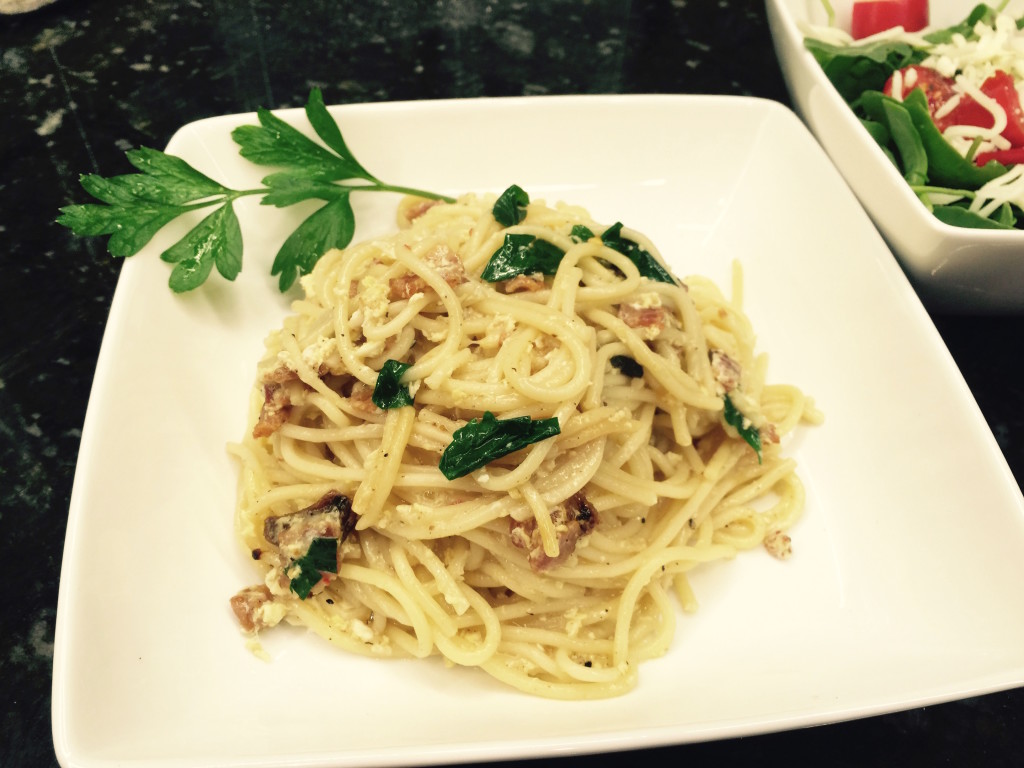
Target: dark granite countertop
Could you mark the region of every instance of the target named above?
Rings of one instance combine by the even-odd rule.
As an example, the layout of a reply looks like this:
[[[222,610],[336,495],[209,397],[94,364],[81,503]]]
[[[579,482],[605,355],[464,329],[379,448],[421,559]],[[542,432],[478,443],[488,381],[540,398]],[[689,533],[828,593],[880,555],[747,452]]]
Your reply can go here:
[[[300,105],[314,84],[334,103],[534,94],[605,93],[720,93],[789,100],[773,53],[762,0],[550,0],[544,3],[455,0],[451,3],[245,0],[104,2],[100,0],[62,0],[32,13],[0,16],[0,235],[0,567],[6,595],[0,606],[0,766],[54,766],[50,713],[50,688],[57,592],[66,520],[82,425],[98,351],[119,269],[98,240],[79,239],[52,222],[59,206],[84,199],[76,180],[79,172],[126,173],[123,151],[139,145],[162,147],[181,124],[219,114]],[[612,756],[565,758],[560,763],[582,765],[636,760],[648,765],[814,764],[831,765],[1018,765],[1024,762],[1024,691],[1015,690],[911,711],[800,731]],[[1014,353],[1024,328],[1024,317],[933,316],[1019,481],[1024,474],[1024,391]]]

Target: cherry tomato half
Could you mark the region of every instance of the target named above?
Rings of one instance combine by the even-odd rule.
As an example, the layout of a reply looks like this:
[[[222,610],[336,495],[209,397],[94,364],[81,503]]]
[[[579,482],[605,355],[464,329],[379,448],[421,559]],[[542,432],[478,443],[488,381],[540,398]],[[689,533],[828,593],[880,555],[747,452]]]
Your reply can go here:
[[[860,39],[900,25],[908,32],[918,31],[927,26],[929,19],[928,0],[859,0],[852,5],[851,32],[854,39]]]

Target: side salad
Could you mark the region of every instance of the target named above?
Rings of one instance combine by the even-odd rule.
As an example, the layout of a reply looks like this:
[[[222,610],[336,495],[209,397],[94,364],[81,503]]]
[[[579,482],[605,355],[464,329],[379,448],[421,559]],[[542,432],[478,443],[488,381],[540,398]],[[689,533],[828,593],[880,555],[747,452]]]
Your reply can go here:
[[[804,44],[865,127],[902,174],[919,199],[939,219],[954,226],[999,229],[1024,229],[1024,27],[1024,17],[1014,18],[1005,12],[1008,0],[995,7],[979,3],[962,22],[946,28],[927,28],[927,3],[922,0],[869,0],[853,4],[853,18],[862,20],[856,30],[846,31],[833,26],[808,28]],[[874,6],[858,16],[858,7]]]

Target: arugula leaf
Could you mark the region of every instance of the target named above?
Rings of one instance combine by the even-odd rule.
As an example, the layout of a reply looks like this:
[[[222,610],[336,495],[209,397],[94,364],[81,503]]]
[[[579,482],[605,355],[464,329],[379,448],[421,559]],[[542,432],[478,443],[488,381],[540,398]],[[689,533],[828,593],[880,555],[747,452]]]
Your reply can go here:
[[[439,465],[441,471],[449,481],[464,476],[497,459],[537,442],[559,434],[560,429],[557,417],[535,421],[526,416],[499,420],[488,410],[480,420],[474,419],[453,433],[452,440],[443,453]]]
[[[277,253],[271,269],[271,275],[279,275],[279,289],[284,293],[302,274],[308,274],[322,255],[332,248],[344,248],[351,242],[355,229],[355,219],[347,190],[342,190],[338,197],[323,206],[308,217],[286,240]]]
[[[555,245],[547,241],[528,234],[506,234],[502,246],[493,253],[481,276],[485,281],[494,282],[510,279],[521,274],[531,274],[539,272],[548,275],[555,274],[565,253]]]
[[[318,537],[313,539],[307,552],[304,556],[295,561],[295,565],[299,567],[299,573],[290,579],[290,589],[304,600],[309,597],[311,590],[323,577],[324,572],[337,573],[337,558],[338,538]]]
[[[610,363],[622,373],[631,378],[642,378],[644,374],[643,368],[634,358],[624,355],[616,355],[609,358]]]
[[[497,222],[506,227],[512,226],[519,223],[525,218],[527,207],[529,203],[529,195],[523,189],[516,185],[511,185],[501,194],[492,207],[492,214]]]
[[[628,257],[637,267],[641,275],[655,281],[672,284],[676,284],[675,279],[657,260],[652,254],[642,248],[634,241],[622,237],[621,232],[623,226],[622,222],[617,222],[603,232],[600,237],[603,243],[608,247]]]
[[[724,401],[723,417],[725,422],[735,428],[743,440],[754,449],[760,464],[762,461],[762,442],[760,432],[747,421],[743,415],[735,406],[731,399],[726,395]]]
[[[384,410],[412,405],[414,401],[407,385],[401,385],[400,380],[405,371],[411,367],[411,363],[404,363],[391,359],[387,359],[381,368],[371,397],[372,402],[379,408]]]
[[[348,195],[354,191],[386,191],[454,202],[449,196],[381,182],[358,163],[344,141],[340,128],[327,111],[320,90],[313,88],[304,111],[314,131],[327,147],[323,147],[264,108],[257,112],[259,125],[240,126],[232,133],[241,155],[255,162],[287,169],[267,176],[260,188],[237,190],[221,185],[181,159],[143,146],[125,154],[138,173],[106,178],[92,174],[79,177],[83,189],[102,204],[65,205],[56,221],[81,236],[110,236],[106,247],[113,257],[130,257],[139,251],[167,224],[188,212],[216,206],[215,210],[199,221],[183,238],[162,253],[161,259],[175,265],[168,283],[175,292],[191,290],[204,283],[215,265],[221,275],[232,281],[241,269],[243,247],[241,233],[232,203],[243,196],[262,195],[262,204],[283,208],[306,200],[321,200],[326,203],[298,226],[277,253],[270,274],[279,276],[280,290],[286,291],[299,275],[308,273],[322,254],[331,248],[348,246],[354,233],[355,219]],[[369,183],[341,184],[346,180],[359,180]]]

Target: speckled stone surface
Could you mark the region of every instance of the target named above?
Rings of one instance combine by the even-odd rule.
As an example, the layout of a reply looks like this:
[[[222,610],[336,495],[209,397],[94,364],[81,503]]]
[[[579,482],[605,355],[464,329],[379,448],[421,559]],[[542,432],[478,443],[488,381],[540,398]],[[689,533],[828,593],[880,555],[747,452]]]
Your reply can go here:
[[[788,102],[760,0],[699,0],[499,2],[468,0],[447,3],[243,0],[103,2],[96,0],[62,0],[31,13],[0,16],[0,584],[0,766],[55,766],[49,711],[56,597],[68,505],[86,404],[119,265],[97,240],[77,239],[52,222],[59,206],[83,200],[77,174],[128,172],[122,151],[141,144],[161,148],[183,123],[218,114],[300,105],[313,84],[322,87],[330,103],[532,94],[669,92],[755,95]],[[561,759],[561,764],[728,765],[908,765],[1007,766],[1024,764],[1024,692],[1017,690],[880,717],[795,732],[620,755]],[[1019,482],[1024,474],[1024,390],[1016,357],[1024,318],[934,316]]]

